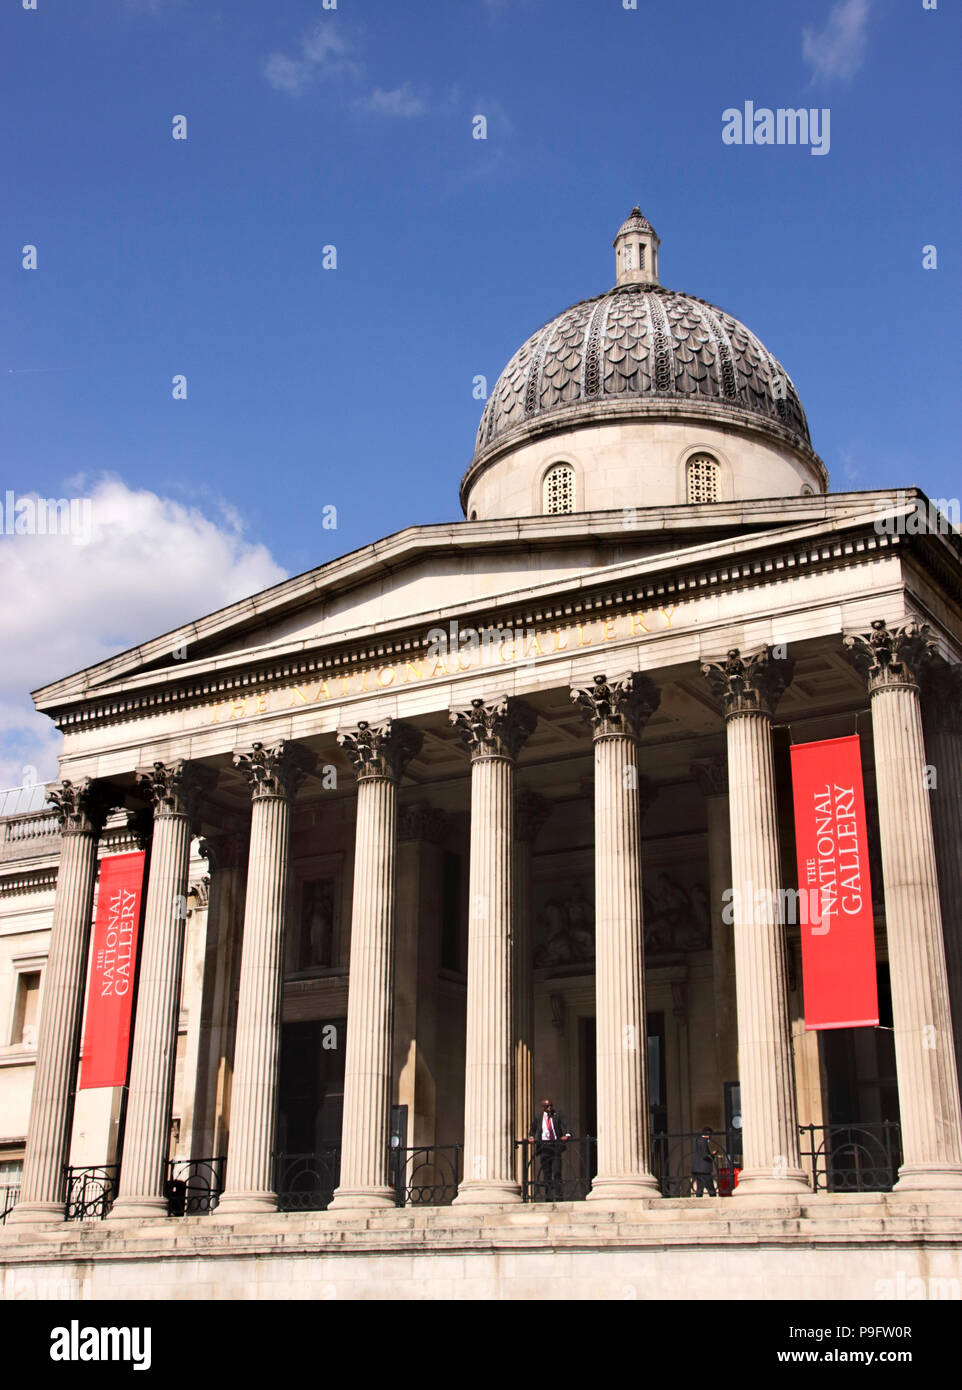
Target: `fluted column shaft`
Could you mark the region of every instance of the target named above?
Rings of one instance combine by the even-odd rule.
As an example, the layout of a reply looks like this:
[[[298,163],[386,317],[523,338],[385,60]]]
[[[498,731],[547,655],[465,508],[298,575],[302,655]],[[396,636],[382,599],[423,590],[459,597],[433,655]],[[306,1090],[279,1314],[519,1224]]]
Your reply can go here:
[[[394,1205],[389,1162],[389,1137],[391,1108],[396,918],[397,785],[408,760],[418,752],[424,735],[412,727],[390,719],[380,726],[360,723],[357,730],[338,739],[352,761],[358,778],[358,792],[350,957],[350,973],[340,1180],[330,1207],[340,1209],[363,1209]]]
[[[394,988],[397,786],[392,777],[368,777],[359,782],[350,956],[350,979],[340,1181],[333,1207],[393,1205],[389,1166],[389,1139]]]
[[[732,877],[735,894],[734,937],[738,1049],[744,1141],[744,1164],[737,1191],[744,1193],[807,1188],[799,1158],[797,1104],[789,1020],[785,931],[778,909],[782,884],[779,848],[770,716],[765,710],[730,714],[727,725]]]
[[[597,731],[594,740],[595,790],[595,837],[597,1082],[598,1170],[589,1195],[591,1199],[632,1198],[658,1195],[658,1186],[650,1171],[647,1036],[644,969],[644,926],[641,859],[640,812],[637,788],[638,743],[629,733]]]
[[[942,668],[934,689],[923,692],[923,711],[929,706],[930,716],[924,733],[928,762],[934,770],[935,780],[930,800],[939,886],[950,1010],[953,1029],[957,1075],[962,1085],[962,666]]]
[[[800,1163],[795,1075],[789,1018],[785,931],[781,909],[782,881],[778,835],[771,716],[793,673],[793,662],[770,646],[744,658],[734,649],[723,663],[708,663],[702,668],[726,716],[733,915],[739,1074],[743,1122],[743,1165],[737,1195],[785,1194],[810,1190]]]
[[[466,1045],[464,1175],[459,1196],[493,1201],[517,1199],[520,1194],[514,1171],[512,1105],[512,933],[513,763],[509,757],[489,756],[472,761],[469,902],[468,997]]]
[[[273,1157],[281,1011],[282,959],[289,866],[290,804],[285,794],[257,798],[252,807],[249,869],[244,912],[244,930],[238,1004],[238,1017],[231,1099],[231,1133],[224,1196],[219,1207],[222,1212],[268,1210],[277,1208],[273,1180]]]
[[[166,1215],[165,1188],[180,995],[194,787],[191,764],[181,764],[159,765],[142,779],[141,791],[154,800],[154,823],[137,990],[134,1033],[118,1195],[109,1216],[114,1220]]]
[[[78,1057],[78,1047],[97,864],[97,847],[108,798],[88,779],[82,784],[62,783],[51,797],[60,812],[62,838],[48,960],[45,971],[35,1074],[19,1203],[8,1219],[9,1223],[52,1224],[64,1219],[63,1170],[69,1159],[70,1130]]]
[[[649,802],[653,786],[639,771],[639,736],[660,702],[660,691],[650,679],[637,671],[610,683],[605,675],[597,675],[591,688],[571,690],[571,696],[592,727],[594,744],[595,909],[596,925],[595,964],[597,1079],[598,1168],[588,1199],[614,1202],[659,1196],[658,1184],[650,1171],[650,1155],[641,844],[642,797]]]
[[[491,703],[475,700],[469,710],[451,714],[471,754],[471,810],[467,1010],[465,1084],[464,1173],[456,1202],[465,1204],[521,1201],[514,1156],[513,1078],[514,1018],[513,976],[514,970],[514,814],[513,791],[515,757],[536,722],[534,713],[519,701],[505,697]]]
[[[878,688],[871,697],[886,913],[904,1163],[900,1171],[899,1187],[941,1185],[940,1168],[957,1169],[957,1186],[962,1187],[962,1125],[952,1035],[931,814],[924,779],[924,754],[917,688],[892,686]]]
[[[925,772],[926,763],[919,698],[919,680],[936,659],[929,627],[912,621],[892,631],[879,619],[868,634],[846,636],[845,645],[854,664],[867,679],[871,703],[886,924],[890,971],[903,1159],[896,1190],[962,1190],[962,1121],[950,1011],[932,817]]]
[[[298,785],[317,759],[296,743],[282,742],[271,748],[259,743],[234,754],[234,763],[246,775],[253,798],[231,1101],[230,1135],[224,1193],[217,1208],[220,1216],[277,1209],[274,1185],[274,1157],[282,998],[283,956],[288,890],[291,807]]]

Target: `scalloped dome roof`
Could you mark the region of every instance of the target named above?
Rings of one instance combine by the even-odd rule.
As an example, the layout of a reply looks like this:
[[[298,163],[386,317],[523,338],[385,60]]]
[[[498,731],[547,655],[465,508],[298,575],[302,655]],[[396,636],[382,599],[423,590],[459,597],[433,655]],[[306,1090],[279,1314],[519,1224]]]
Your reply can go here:
[[[529,338],[502,371],[483,413],[477,437],[476,455],[527,425],[563,413],[566,427],[581,405],[597,420],[597,407],[606,401],[649,400],[704,400],[752,413],[788,429],[811,448],[806,417],[794,385],[778,361],[741,322],[706,301],[656,285],[626,284],[567,309]]]
[[[483,413],[474,450],[476,458],[525,430],[539,432],[538,425],[570,428],[583,412],[596,424],[606,402],[617,403],[619,415],[635,400],[647,403],[646,415],[660,402],[674,403],[673,412],[688,402],[696,414],[700,403],[726,407],[772,424],[781,438],[785,429],[809,452],[812,448],[805,414],[795,387],[779,362],[743,323],[706,301],[657,284],[657,234],[636,207],[615,238],[619,283],[605,293],[571,306],[530,337],[502,370]]]

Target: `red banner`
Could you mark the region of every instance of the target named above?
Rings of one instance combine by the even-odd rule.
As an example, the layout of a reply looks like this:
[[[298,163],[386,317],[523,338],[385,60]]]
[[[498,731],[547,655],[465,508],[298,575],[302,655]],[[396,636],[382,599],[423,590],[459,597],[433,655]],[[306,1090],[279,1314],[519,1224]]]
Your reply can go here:
[[[809,1030],[877,1025],[879,1020],[874,933],[866,819],[859,738],[855,736],[796,745],[791,748],[799,890],[805,1025]]]
[[[79,1087],[83,1089],[124,1085],[126,1081],[133,995],[144,871],[145,853],[135,853],[105,857],[101,862],[92,960],[88,988],[86,1020]]]

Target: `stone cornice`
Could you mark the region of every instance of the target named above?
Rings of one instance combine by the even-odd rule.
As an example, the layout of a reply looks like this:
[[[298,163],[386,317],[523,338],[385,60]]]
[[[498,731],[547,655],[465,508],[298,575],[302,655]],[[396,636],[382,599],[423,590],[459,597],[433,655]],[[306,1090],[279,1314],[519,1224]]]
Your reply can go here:
[[[879,494],[869,494],[875,508],[859,514],[828,518],[822,515],[805,525],[727,537],[645,557],[576,578],[559,579],[502,595],[496,607],[480,608],[473,602],[415,615],[382,630],[294,644],[268,653],[251,651],[211,659],[217,666],[182,676],[169,668],[130,675],[118,686],[76,693],[62,704],[42,705],[63,731],[129,722],[161,711],[249,697],[300,681],[350,675],[366,662],[417,659],[428,647],[427,631],[441,620],[457,619],[462,626],[526,628],[673,601],[710,590],[725,592],[784,573],[812,572],[911,545],[918,554],[917,542],[942,542],[944,563],[949,554],[944,537],[877,534],[873,524],[879,514]],[[823,509],[827,499],[790,499],[818,502]],[[759,504],[736,504],[749,511]],[[509,524],[513,533],[521,524]]]

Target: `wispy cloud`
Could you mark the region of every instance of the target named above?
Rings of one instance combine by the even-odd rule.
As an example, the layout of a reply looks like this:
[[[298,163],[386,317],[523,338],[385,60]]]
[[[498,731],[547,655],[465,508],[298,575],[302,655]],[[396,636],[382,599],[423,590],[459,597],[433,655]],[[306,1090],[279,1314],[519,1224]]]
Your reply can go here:
[[[406,82],[393,90],[376,89],[367,96],[356,103],[358,108],[375,114],[399,118],[407,118],[422,115],[428,110],[427,100],[415,92],[410,82]]]
[[[320,22],[302,38],[299,55],[293,56],[279,52],[271,53],[264,64],[264,73],[269,83],[276,89],[292,95],[300,94],[320,78],[344,74],[358,74],[361,68],[355,57],[352,43],[337,27],[337,20]]]
[[[819,31],[806,27],[803,31],[802,39],[803,57],[812,67],[813,79],[851,78],[861,65],[866,50],[868,22],[871,8],[871,0],[838,0],[830,12],[824,27]]]

